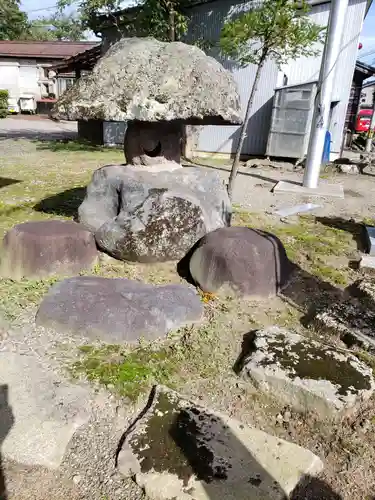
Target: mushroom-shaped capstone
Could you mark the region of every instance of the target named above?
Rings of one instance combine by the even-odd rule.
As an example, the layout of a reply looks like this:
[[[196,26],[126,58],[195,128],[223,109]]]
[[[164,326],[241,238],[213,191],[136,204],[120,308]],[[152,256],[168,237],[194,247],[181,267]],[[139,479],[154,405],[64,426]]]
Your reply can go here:
[[[83,120],[128,121],[128,130],[125,136],[125,155],[128,163],[149,164],[158,162],[156,158],[179,161],[183,125],[190,124],[241,124],[239,95],[232,75],[217,60],[208,56],[199,48],[179,42],[166,43],[150,38],[124,38],[112,46],[98,62],[90,74],[81,78],[68,90],[62,96],[57,103],[53,113],[56,118],[72,120]]]

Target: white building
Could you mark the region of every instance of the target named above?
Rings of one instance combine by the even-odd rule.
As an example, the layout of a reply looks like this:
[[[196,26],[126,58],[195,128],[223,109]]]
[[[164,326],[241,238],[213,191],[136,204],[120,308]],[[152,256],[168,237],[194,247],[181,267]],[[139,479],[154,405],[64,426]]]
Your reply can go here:
[[[51,66],[64,59],[94,46],[94,42],[58,42],[10,41],[0,41],[0,89],[9,90],[9,96],[17,99],[23,94],[33,94],[37,100],[51,96],[57,97],[68,85],[74,81],[73,77],[69,75],[56,78],[56,73],[51,71]]]

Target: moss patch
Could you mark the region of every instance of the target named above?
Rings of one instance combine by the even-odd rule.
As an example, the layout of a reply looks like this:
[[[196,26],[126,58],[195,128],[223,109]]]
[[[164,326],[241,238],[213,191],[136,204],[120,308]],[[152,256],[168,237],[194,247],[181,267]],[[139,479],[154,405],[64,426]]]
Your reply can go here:
[[[346,286],[351,280],[354,273],[349,267],[349,260],[358,254],[357,242],[362,227],[361,223],[354,224],[344,220],[339,226],[337,219],[321,218],[310,216],[301,216],[296,218],[297,222],[289,224],[281,223],[278,219],[260,214],[254,214],[241,210],[234,210],[233,225],[243,225],[268,231],[279,237],[286,249],[289,258],[305,270],[318,277],[335,285]],[[331,262],[335,256],[338,261],[344,258],[348,259],[346,265],[335,266],[327,262],[327,256]]]
[[[369,377],[362,374],[353,366],[348,361],[338,359],[333,351],[303,341],[292,344],[288,342],[283,335],[277,335],[274,340],[268,341],[268,351],[272,356],[271,360],[264,359],[260,364],[263,366],[273,365],[275,362],[279,364],[291,380],[297,378],[315,380],[327,380],[337,387],[337,393],[344,396],[354,391],[369,390],[371,387]]]
[[[128,397],[131,401],[135,401],[140,394],[148,390],[152,384],[156,383],[167,384],[172,384],[171,380],[177,368],[176,362],[166,348],[156,351],[145,348],[140,348],[130,352],[125,351],[123,347],[112,345],[99,348],[88,346],[83,346],[79,348],[83,357],[72,366],[72,375],[77,376],[84,374],[90,381],[97,381],[112,390],[123,396]]]
[[[210,437],[203,432],[201,428],[209,426],[210,422],[218,422],[217,418],[193,406],[187,402],[182,403],[179,399],[167,393],[160,392],[156,396],[156,400],[150,412],[150,416],[145,425],[145,431],[141,431],[130,438],[129,443],[141,463],[142,472],[146,473],[152,470],[162,473],[167,472],[175,475],[182,480],[185,487],[187,486],[191,477],[196,476],[198,480],[202,480],[209,483],[216,479],[226,479],[226,468],[231,464],[214,464],[215,457],[208,444]],[[216,457],[217,462],[220,457]]]

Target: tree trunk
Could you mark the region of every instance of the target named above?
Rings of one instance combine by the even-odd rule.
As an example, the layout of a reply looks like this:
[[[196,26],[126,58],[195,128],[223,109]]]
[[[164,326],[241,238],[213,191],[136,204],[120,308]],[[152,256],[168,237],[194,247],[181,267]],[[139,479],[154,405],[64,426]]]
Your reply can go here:
[[[227,188],[230,201],[232,198],[234,183],[238,170],[240,162],[240,157],[245,139],[247,134],[247,130],[253,104],[254,99],[257,89],[261,74],[267,55],[265,52],[262,56],[257,69],[254,81],[249,98],[248,102],[245,116],[243,124],[241,128],[241,132],[239,141],[235,156],[233,162],[228,184]]]
[[[174,42],[176,38],[175,31],[175,12],[173,8],[174,7],[170,7],[169,14],[170,36],[170,41],[173,42]]]

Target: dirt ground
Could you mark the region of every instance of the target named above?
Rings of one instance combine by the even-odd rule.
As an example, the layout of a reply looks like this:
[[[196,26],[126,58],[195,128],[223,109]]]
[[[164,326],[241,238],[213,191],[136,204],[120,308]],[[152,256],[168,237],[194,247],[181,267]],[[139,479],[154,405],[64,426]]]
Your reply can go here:
[[[186,329],[167,346],[168,365],[152,374],[145,385],[159,381],[160,374],[168,373],[168,382],[181,392],[215,409],[226,413],[246,423],[306,447],[321,457],[325,465],[323,476],[306,490],[296,494],[295,499],[375,500],[375,401],[371,400],[353,416],[335,423],[319,421],[314,415],[291,412],[291,417],[280,422],[279,414],[283,415],[286,409],[272,398],[255,390],[248,381],[241,379],[236,373],[248,332],[261,327],[271,325],[285,326],[305,335],[319,338],[325,343],[343,347],[338,340],[315,330],[308,322],[311,312],[341,298],[351,284],[363,275],[353,264],[357,262],[363,249],[363,222],[373,223],[375,210],[375,174],[370,172],[357,176],[322,172],[323,181],[344,184],[345,199],[322,199],[271,193],[277,180],[301,181],[302,173],[283,169],[242,167],[234,191],[234,224],[267,229],[278,235],[284,244],[290,257],[300,268],[282,296],[263,302],[233,299],[229,297],[204,297],[206,321],[202,326]],[[71,218],[82,200],[84,189],[93,171],[104,164],[123,163],[122,151],[90,150],[76,143],[39,141],[14,138],[0,140],[1,169],[0,184],[0,236],[16,223],[47,218]],[[9,488],[9,499],[45,500],[54,488],[60,489],[67,500],[76,499],[74,485],[64,477],[55,477],[49,472],[32,471],[12,464],[4,468]],[[21,311],[38,304],[52,282],[47,280],[40,282],[0,280],[0,309],[8,321],[16,327]],[[154,283],[180,282],[174,263],[149,266],[124,264],[106,260],[94,271],[99,275],[128,277]],[[322,206],[304,217],[295,216],[282,220],[274,214],[275,210],[306,202],[318,203]],[[198,159],[203,168],[214,168],[224,180],[228,178],[228,164]],[[44,496],[36,492],[23,497],[19,491],[29,488],[30,477],[44,488]],[[99,351],[90,354],[110,368],[109,354]],[[121,403],[131,412],[135,406],[125,398]],[[95,370],[87,374],[94,380],[102,382]],[[84,357],[77,369],[88,372]],[[147,396],[143,393],[138,395],[138,404]],[[61,498],[53,493],[49,498]],[[55,486],[50,490],[51,481]]]

